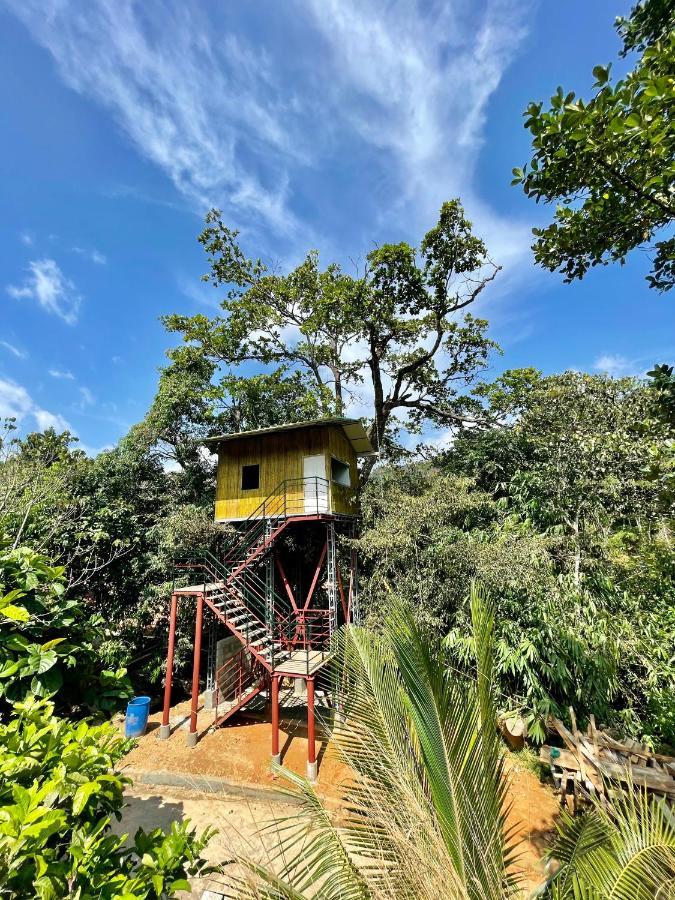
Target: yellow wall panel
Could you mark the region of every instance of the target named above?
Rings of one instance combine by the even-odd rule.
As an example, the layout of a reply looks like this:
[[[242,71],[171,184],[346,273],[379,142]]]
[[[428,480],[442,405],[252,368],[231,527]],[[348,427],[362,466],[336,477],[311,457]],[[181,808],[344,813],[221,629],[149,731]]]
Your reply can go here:
[[[276,490],[282,483],[291,479],[297,480],[297,485],[287,484],[285,490],[287,512],[299,514],[304,511],[303,461],[305,456],[324,455],[326,476],[330,479],[330,461],[332,456],[349,465],[352,488],[331,483],[327,509],[333,513],[355,515],[355,492],[358,476],[356,456],[342,428],[338,426],[317,426],[308,428],[249,437],[224,442],[220,445],[217,478],[215,518],[220,521],[248,518],[269,497],[270,508],[280,511],[283,507],[283,492]],[[260,465],[259,487],[253,490],[241,490],[242,466],[254,464]]]

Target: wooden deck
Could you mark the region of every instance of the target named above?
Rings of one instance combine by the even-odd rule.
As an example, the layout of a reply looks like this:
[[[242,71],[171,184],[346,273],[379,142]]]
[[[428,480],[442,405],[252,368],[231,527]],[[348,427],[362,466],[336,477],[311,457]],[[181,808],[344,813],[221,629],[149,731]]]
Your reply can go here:
[[[314,651],[296,650],[290,654],[290,657],[278,665],[274,671],[275,675],[303,676],[312,675],[328,662],[329,655],[320,651]]]
[[[204,592],[208,592],[216,590],[222,590],[223,584],[222,582],[203,582],[197,585],[193,585],[174,589],[172,593],[181,594],[199,594]]]

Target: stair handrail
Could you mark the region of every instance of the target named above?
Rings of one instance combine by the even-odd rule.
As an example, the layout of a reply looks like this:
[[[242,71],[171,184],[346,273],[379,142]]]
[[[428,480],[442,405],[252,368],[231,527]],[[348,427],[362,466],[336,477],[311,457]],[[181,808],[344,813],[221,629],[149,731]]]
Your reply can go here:
[[[247,570],[245,579],[241,576],[233,582],[228,580],[229,574],[216,557],[208,550],[201,548],[188,554],[174,554],[174,561],[184,560],[188,567],[198,567],[204,569],[214,582],[221,585],[228,594],[265,629],[265,634],[273,640],[274,632],[267,620],[267,607],[263,593],[265,586],[264,582],[251,570]],[[274,605],[276,610],[286,616],[290,615],[292,609],[286,597],[274,590]],[[258,589],[258,592],[247,590],[246,579],[253,581]]]
[[[329,501],[330,497],[330,480],[319,476],[309,476],[282,480],[274,489],[243,522],[246,527],[237,531],[232,541],[225,549],[224,554],[230,556],[237,552],[242,545],[247,545],[250,541],[249,537],[250,531],[265,523],[267,519],[288,518],[288,487],[292,484],[314,482],[315,490],[315,509],[319,511],[319,484],[325,485],[325,493],[321,492],[321,497]]]

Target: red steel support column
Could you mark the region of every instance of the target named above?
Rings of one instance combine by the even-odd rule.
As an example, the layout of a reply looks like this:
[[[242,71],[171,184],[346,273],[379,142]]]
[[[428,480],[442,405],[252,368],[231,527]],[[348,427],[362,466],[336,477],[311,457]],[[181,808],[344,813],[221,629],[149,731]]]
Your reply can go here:
[[[203,594],[198,594],[197,599],[194,647],[191,710],[190,726],[186,742],[188,747],[192,747],[196,746],[197,740],[197,716],[199,701],[199,683],[201,652],[202,626],[203,610]]]
[[[314,683],[314,678],[307,678],[307,685],[308,747],[307,777],[311,781],[316,781],[317,777],[317,764],[316,759],[315,736]]]
[[[279,675],[272,675],[271,680],[271,709],[272,731],[272,763],[280,764],[281,760],[279,746]]]
[[[170,736],[170,713],[173,669],[178,595],[173,593],[171,599],[169,633],[168,642],[167,663],[165,681],[163,714],[162,723],[159,732],[159,739],[168,739]]]

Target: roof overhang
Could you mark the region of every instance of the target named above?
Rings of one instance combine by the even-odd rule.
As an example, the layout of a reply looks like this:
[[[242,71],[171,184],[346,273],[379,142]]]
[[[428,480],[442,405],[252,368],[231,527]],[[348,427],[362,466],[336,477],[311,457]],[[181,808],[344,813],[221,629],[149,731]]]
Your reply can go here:
[[[315,427],[330,426],[338,426],[342,428],[353,449],[357,456],[368,456],[376,454],[361,420],[341,417],[328,417],[309,421],[292,423],[260,429],[221,435],[204,439],[201,443],[217,448],[222,444],[234,441],[288,431],[299,430]]]

